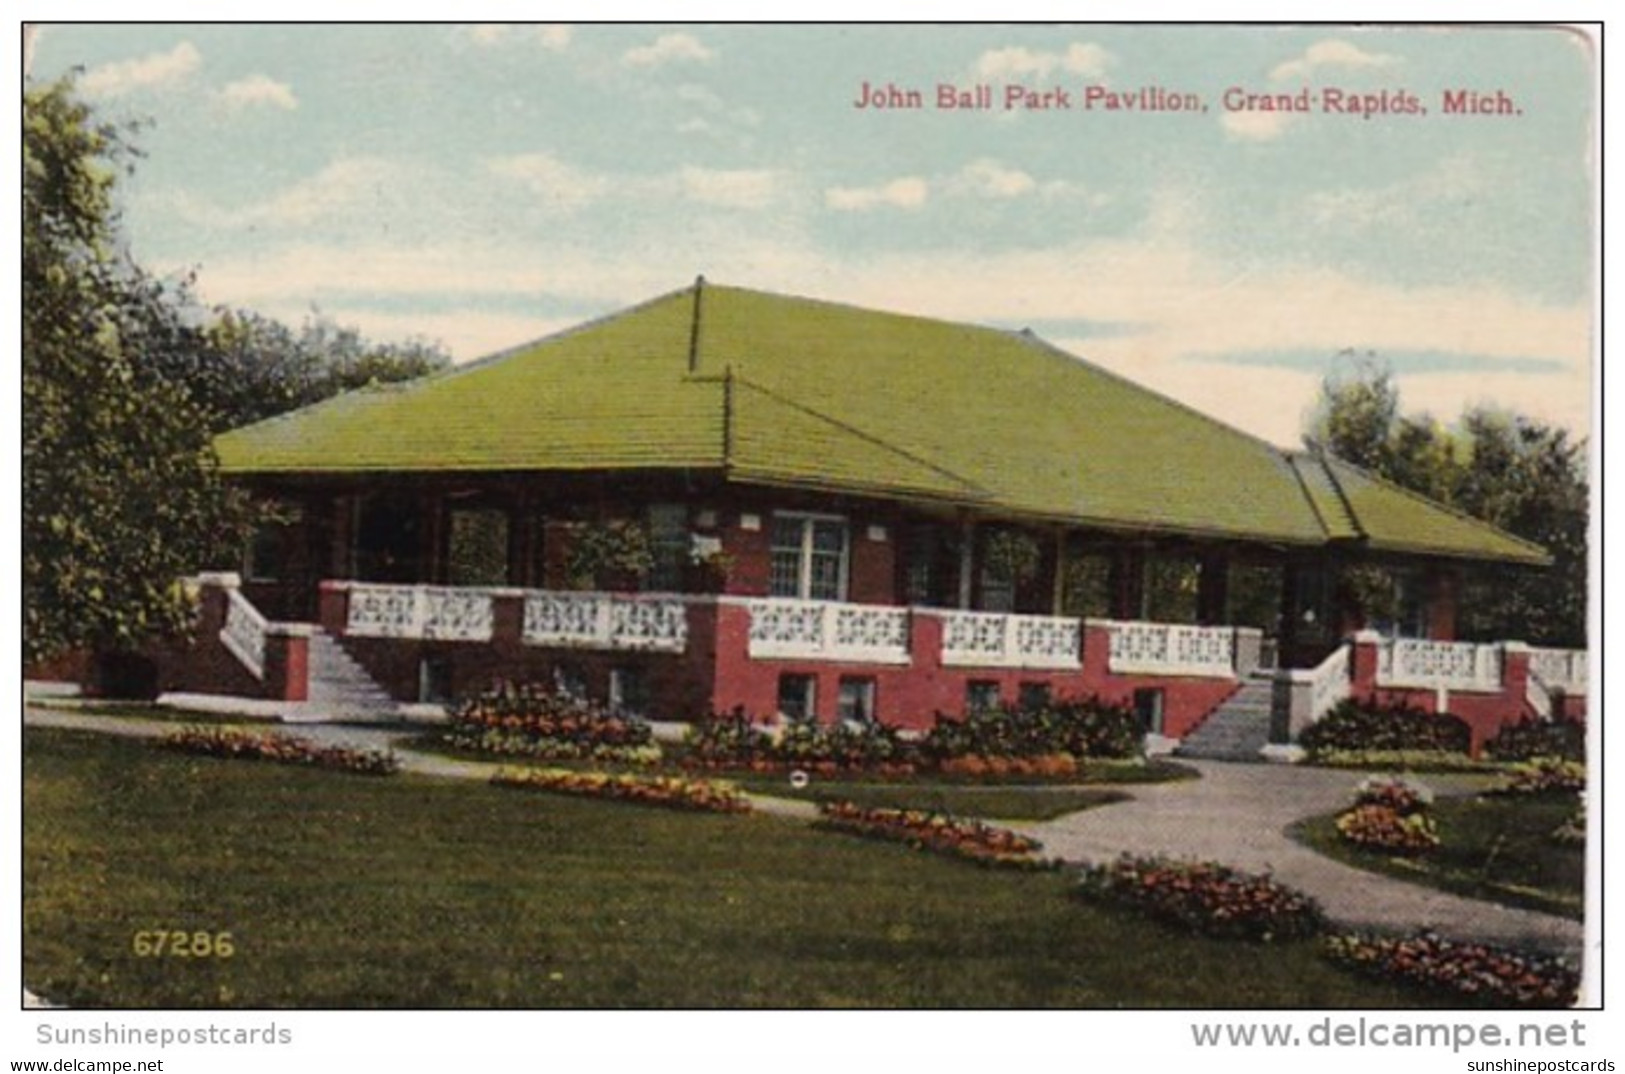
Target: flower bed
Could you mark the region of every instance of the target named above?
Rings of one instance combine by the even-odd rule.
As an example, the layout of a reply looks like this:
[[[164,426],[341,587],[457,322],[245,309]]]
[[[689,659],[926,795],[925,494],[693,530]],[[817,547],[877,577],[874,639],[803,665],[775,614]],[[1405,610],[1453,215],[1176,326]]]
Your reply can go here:
[[[548,760],[590,760],[603,763],[644,764],[657,762],[661,755],[646,721],[614,713],[587,700],[541,686],[506,683],[462,702],[453,712],[443,740],[452,748]]]
[[[1498,787],[1488,793],[1508,795],[1576,794],[1585,791],[1587,779],[1586,767],[1583,763],[1554,757],[1533,758],[1514,766],[1508,771],[1506,780]]]
[[[1443,991],[1468,1003],[1493,1007],[1540,1008],[1562,1008],[1574,1005],[1579,989],[1579,972],[1562,961],[1482,944],[1451,941],[1429,932],[1405,939],[1339,936],[1327,940],[1328,955],[1335,961],[1373,975],[1390,978],[1431,991]]]
[[[279,732],[252,732],[220,727],[188,726],[164,735],[157,743],[162,748],[217,757],[260,760],[333,769],[371,775],[389,775],[399,770],[399,763],[392,752],[338,745],[322,746],[307,739]]]
[[[1354,805],[1337,818],[1336,826],[1343,839],[1360,847],[1400,854],[1420,854],[1436,848],[1440,843],[1435,820],[1428,812],[1434,796],[1430,789],[1399,777],[1370,777],[1356,786]]]
[[[514,770],[501,769],[491,779],[493,785],[613,800],[690,811],[742,813],[751,811],[749,801],[731,784],[681,778],[567,770],[526,768]]]
[[[1472,772],[1496,770],[1497,765],[1473,758],[1466,753],[1438,750],[1395,750],[1341,749],[1321,748],[1312,753],[1312,763],[1322,767],[1441,772]]]
[[[928,850],[970,860],[982,865],[1024,868],[1049,868],[1051,863],[1037,856],[1042,847],[1039,842],[1009,830],[934,812],[888,808],[866,808],[850,802],[822,802],[820,806],[821,818],[817,825],[821,829],[905,844],[915,849]]]
[[[971,754],[943,759],[936,766],[942,774],[978,777],[1031,776],[1049,778],[1063,778],[1077,775],[1079,768],[1077,760],[1071,754],[1058,753],[1029,757],[1006,757]]]
[[[1149,916],[1212,936],[1265,942],[1310,937],[1322,931],[1325,919],[1318,903],[1306,894],[1276,882],[1270,876],[1243,872],[1214,862],[1175,861],[1167,858],[1123,856],[1113,863],[1086,867],[1078,891],[1084,898],[1139,910]]]
[[[500,728],[491,728],[477,732],[453,732],[445,740],[456,748],[511,757],[520,757],[548,761],[589,761],[602,764],[634,766],[657,765],[662,759],[662,752],[657,744],[638,746],[591,745],[568,740],[536,736]]]
[[[1345,812],[1336,819],[1336,827],[1344,840],[1364,848],[1405,855],[1422,854],[1441,845],[1436,823],[1432,817],[1422,812],[1403,814],[1388,806],[1376,805],[1361,805]]]

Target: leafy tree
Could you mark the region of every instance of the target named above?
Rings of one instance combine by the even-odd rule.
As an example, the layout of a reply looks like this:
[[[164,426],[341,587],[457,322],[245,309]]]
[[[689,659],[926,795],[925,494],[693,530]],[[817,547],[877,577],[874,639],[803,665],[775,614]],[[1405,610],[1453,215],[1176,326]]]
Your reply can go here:
[[[1359,361],[1350,375],[1327,377],[1307,441],[1311,444],[1513,534],[1543,545],[1554,558],[1550,571],[1484,565],[1467,571],[1458,628],[1463,635],[1490,638],[1518,638],[1535,643],[1579,647],[1586,645],[1588,488],[1586,449],[1565,431],[1524,416],[1477,407],[1466,411],[1450,430],[1424,416],[1401,415],[1398,391],[1387,368],[1367,359]],[[1371,577],[1371,568],[1363,566],[1341,581],[1376,602],[1385,588]]]
[[[77,646],[109,651],[136,647],[152,635],[184,628],[191,612],[176,580],[241,543],[243,507],[218,478],[204,415],[185,386],[165,375],[155,356],[190,333],[163,296],[164,289],[117,253],[116,178],[133,157],[121,131],[97,120],[65,81],[25,90],[23,208],[23,560],[24,658],[34,661]]]
[[[408,380],[448,367],[450,359],[437,345],[417,339],[400,344],[369,342],[355,329],[318,315],[307,319],[297,332],[275,320],[247,310],[219,310],[199,335],[200,346],[190,351],[175,351],[170,358],[172,375],[188,384],[216,430],[238,427],[370,384]]]

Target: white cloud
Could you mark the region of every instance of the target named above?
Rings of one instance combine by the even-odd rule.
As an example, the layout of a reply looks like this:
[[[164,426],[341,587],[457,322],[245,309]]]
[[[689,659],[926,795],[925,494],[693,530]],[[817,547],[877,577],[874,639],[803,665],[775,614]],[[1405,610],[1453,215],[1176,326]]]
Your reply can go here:
[[[736,208],[762,208],[774,201],[778,186],[778,175],[770,170],[718,170],[695,167],[684,167],[679,174],[685,198],[693,201],[721,207]]]
[[[180,81],[190,75],[200,66],[202,57],[197,48],[188,41],[183,41],[167,52],[157,53],[136,59],[112,63],[91,70],[79,81],[80,88],[87,96],[98,97],[116,96],[139,89],[157,87]]]
[[[984,52],[976,61],[975,70],[981,76],[991,78],[1047,77],[1058,71],[1094,78],[1103,77],[1116,58],[1108,51],[1097,44],[1077,42],[1070,45],[1064,53],[1036,51],[1021,47],[1011,47]]]
[[[691,34],[684,33],[664,34],[651,44],[632,48],[623,55],[623,62],[632,66],[653,67],[675,62],[706,62],[713,58],[714,53]]]
[[[219,91],[220,100],[229,107],[235,109],[264,106],[292,111],[298,107],[298,102],[290,85],[276,81],[263,74],[254,74],[228,84]]]
[[[489,23],[471,25],[464,30],[464,35],[478,46],[489,47],[524,42],[536,43],[550,51],[562,51],[572,42],[573,28],[567,25],[526,25]]]
[[[1276,81],[1305,80],[1322,68],[1360,69],[1389,66],[1399,61],[1394,55],[1367,52],[1345,41],[1333,39],[1312,44],[1301,56],[1281,63],[1270,72],[1271,79]]]
[[[991,158],[981,158],[966,165],[954,179],[954,189],[977,196],[996,199],[1010,199],[1032,194],[1038,189],[1038,185],[1031,175],[1021,170],[1008,167]]]
[[[1298,114],[1282,111],[1237,111],[1224,113],[1220,122],[1227,135],[1235,140],[1261,142],[1275,140],[1284,134]]]
[[[1340,188],[1309,193],[1304,199],[1301,212],[1316,226],[1358,230],[1378,225],[1405,225],[1420,220],[1423,215],[1449,202],[1470,199],[1484,190],[1486,179],[1467,157],[1451,156],[1439,161],[1425,171],[1390,184],[1373,188]]]
[[[611,182],[608,178],[579,169],[548,154],[533,153],[491,159],[486,162],[488,170],[495,175],[520,181],[541,199],[542,204],[561,211],[572,211],[600,199],[610,190]]]
[[[840,211],[866,211],[884,207],[910,210],[920,208],[928,199],[929,185],[924,179],[917,177],[902,177],[882,185],[870,187],[836,187],[825,190],[825,202],[828,207]]]

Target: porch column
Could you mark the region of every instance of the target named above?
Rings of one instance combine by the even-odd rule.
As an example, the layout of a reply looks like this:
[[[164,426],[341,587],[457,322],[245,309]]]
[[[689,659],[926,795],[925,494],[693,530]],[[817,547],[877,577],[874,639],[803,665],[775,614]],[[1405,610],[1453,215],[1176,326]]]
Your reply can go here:
[[[1221,553],[1206,553],[1200,559],[1197,602],[1197,622],[1202,625],[1221,625],[1226,622],[1229,598],[1229,558]]]
[[[1066,590],[1067,532],[1064,528],[1058,528],[1055,533],[1053,568],[1052,615],[1059,617],[1064,614]]]
[[[975,556],[974,552],[976,535],[974,520],[967,519],[961,522],[960,545],[960,557],[958,571],[958,607],[962,610],[969,610],[972,606]]]

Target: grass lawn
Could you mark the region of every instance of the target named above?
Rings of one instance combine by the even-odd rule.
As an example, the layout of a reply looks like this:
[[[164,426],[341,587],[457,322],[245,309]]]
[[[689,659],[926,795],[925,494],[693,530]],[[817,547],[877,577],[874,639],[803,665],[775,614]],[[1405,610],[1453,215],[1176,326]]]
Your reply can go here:
[[[383,779],[170,753],[110,736],[32,728],[25,730],[24,972],[29,986],[56,1003],[110,1007],[778,1006],[1379,1007],[1415,1005],[1415,995],[1349,974],[1324,960],[1313,943],[1260,947],[1196,938],[1070,897],[1066,875],[988,870],[891,845],[826,834],[778,817],[683,814],[410,776]],[[236,951],[231,958],[138,957],[131,948],[135,932],[158,929],[229,931]]]
[[[1335,829],[1335,814],[1313,818],[1293,828],[1293,835],[1314,849],[1347,864],[1471,897],[1583,920],[1585,849],[1554,843],[1549,834],[1578,808],[1574,796],[1475,796],[1439,799],[1431,806],[1443,844],[1431,853],[1416,858],[1392,857],[1360,849],[1344,841]]]

